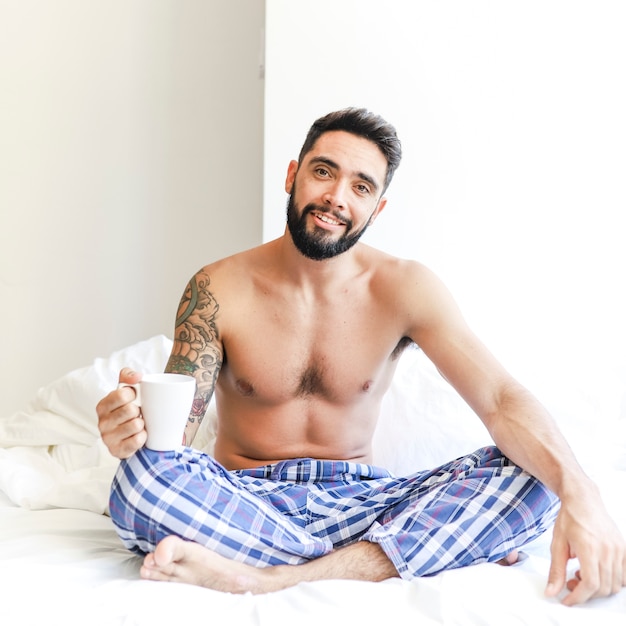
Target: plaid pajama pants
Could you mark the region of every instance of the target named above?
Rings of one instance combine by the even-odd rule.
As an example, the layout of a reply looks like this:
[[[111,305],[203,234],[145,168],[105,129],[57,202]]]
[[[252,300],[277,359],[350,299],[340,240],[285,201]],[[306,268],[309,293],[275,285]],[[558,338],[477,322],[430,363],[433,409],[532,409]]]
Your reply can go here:
[[[296,459],[248,470],[228,471],[210,456],[189,447],[163,453],[144,449],[120,464],[111,489],[110,514],[125,547],[137,553],[150,553],[161,539],[172,534],[198,543],[226,557],[260,567],[281,564],[298,564],[323,556],[335,549],[362,540],[378,543],[403,579],[433,575],[443,570],[500,559],[542,533],[552,524],[558,508],[558,499],[539,482],[504,457],[496,447],[487,447],[430,471],[421,471],[407,477],[395,477],[379,467],[350,462]]]

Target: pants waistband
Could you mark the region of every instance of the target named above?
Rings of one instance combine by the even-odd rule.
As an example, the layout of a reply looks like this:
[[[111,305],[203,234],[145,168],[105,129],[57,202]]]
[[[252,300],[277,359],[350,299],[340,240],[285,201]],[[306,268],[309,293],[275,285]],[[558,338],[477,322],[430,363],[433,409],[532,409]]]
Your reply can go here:
[[[286,460],[256,468],[235,470],[231,473],[239,476],[302,483],[337,482],[348,482],[392,477],[386,469],[371,465],[346,461],[328,460],[321,460],[309,458],[299,458]]]

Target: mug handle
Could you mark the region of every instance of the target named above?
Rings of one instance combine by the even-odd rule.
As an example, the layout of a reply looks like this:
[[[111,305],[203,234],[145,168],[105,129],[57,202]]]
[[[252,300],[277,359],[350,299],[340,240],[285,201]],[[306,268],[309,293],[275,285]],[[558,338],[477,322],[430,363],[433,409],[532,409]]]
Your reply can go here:
[[[136,394],[135,399],[130,402],[140,407],[141,407],[141,400],[140,383],[131,384],[125,383],[119,383],[117,389],[120,389],[124,387],[130,387],[134,389]]]

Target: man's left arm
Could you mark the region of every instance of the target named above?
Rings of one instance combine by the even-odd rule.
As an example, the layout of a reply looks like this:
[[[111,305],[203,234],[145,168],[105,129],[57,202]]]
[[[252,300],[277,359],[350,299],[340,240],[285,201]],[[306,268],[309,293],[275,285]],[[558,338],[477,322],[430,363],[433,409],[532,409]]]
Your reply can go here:
[[[586,475],[553,419],[537,399],[510,375],[468,327],[451,295],[438,278],[424,268],[418,266],[412,279],[415,289],[405,289],[411,308],[409,334],[483,421],[494,441],[503,454],[542,482],[561,499],[561,508],[556,520],[551,551],[551,567],[546,592],[548,596],[557,596],[566,585],[570,592],[562,601],[568,605],[578,604],[595,597],[607,596],[626,586],[626,542],[607,512],[594,482]],[[581,567],[575,580],[566,581],[566,568],[570,558],[578,558]]]

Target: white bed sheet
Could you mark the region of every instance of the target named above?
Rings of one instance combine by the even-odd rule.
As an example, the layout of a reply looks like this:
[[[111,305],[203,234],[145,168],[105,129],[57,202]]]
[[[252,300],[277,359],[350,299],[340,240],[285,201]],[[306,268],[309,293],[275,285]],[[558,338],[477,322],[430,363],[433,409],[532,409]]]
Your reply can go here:
[[[179,584],[151,582],[139,580],[140,558],[129,554],[118,540],[109,518],[104,514],[109,483],[116,464],[103,447],[95,426],[95,401],[115,383],[119,367],[127,364],[150,372],[162,368],[171,343],[162,336],[130,347],[50,384],[24,411],[0,421],[0,624],[20,626],[34,624],[146,625],[184,623],[215,623],[216,617],[237,625],[328,624],[377,624],[394,621],[428,625],[556,624],[560,626],[626,624],[626,589],[613,597],[590,602],[582,607],[567,608],[542,596],[549,567],[549,533],[524,549],[527,558],[511,568],[488,564],[446,572],[434,577],[412,581],[392,580],[381,583],[330,581],[301,584],[294,588],[262,596],[238,596]],[[485,443],[485,433],[475,418],[466,420],[465,410],[418,352],[406,358],[387,399],[376,441],[377,462],[398,471],[432,465]],[[606,502],[622,530],[626,533],[626,446],[620,432],[624,420],[596,421],[587,432],[578,432],[581,441],[611,430],[611,446],[604,446],[602,454],[587,454],[586,467],[600,485]],[[209,450],[212,443],[212,420],[206,421],[199,444]],[[429,439],[417,435],[436,424],[439,434]]]
[[[93,512],[74,509],[29,510],[16,506],[5,497],[0,502],[0,623],[7,626],[54,625],[150,626],[181,623],[214,623],[218,617],[236,625],[329,624],[379,624],[399,621],[412,624],[458,626],[514,624],[580,626],[626,624],[626,590],[611,598],[593,601],[582,607],[567,608],[542,596],[548,567],[547,553],[549,537],[545,537],[524,549],[528,557],[520,564],[509,568],[488,564],[447,572],[434,577],[410,582],[397,579],[380,583],[345,581],[327,581],[301,584],[294,588],[261,596],[240,596],[179,584],[141,581],[138,574],[141,559],[128,553],[121,545],[108,517]],[[626,476],[614,476],[616,481],[623,481]]]

